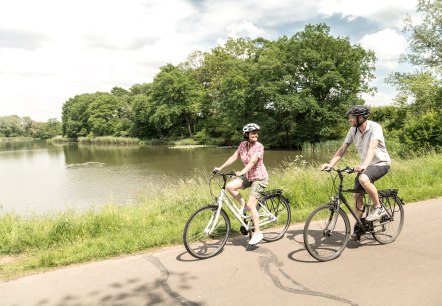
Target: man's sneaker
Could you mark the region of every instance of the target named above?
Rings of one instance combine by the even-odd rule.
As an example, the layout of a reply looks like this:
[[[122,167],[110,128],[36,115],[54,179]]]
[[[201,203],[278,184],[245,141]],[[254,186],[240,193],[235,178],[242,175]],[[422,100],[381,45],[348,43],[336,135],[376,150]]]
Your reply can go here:
[[[260,231],[259,233],[254,233],[252,237],[249,242],[249,245],[255,245],[263,239],[263,235]]]
[[[366,218],[367,221],[372,221],[380,219],[386,212],[384,208],[382,207],[377,207],[372,210]]]
[[[359,241],[361,236],[361,230],[359,224],[356,223],[354,226],[354,230],[352,235],[351,233],[350,240],[353,241]]]

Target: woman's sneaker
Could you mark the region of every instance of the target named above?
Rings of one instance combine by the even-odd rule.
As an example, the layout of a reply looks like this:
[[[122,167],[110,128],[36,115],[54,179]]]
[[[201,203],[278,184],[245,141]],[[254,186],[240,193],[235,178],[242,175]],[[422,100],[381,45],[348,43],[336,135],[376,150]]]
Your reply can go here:
[[[367,221],[372,221],[380,219],[386,212],[384,208],[382,207],[377,207],[372,210],[366,218]]]
[[[258,233],[254,233],[252,237],[249,242],[249,245],[255,245],[260,242],[263,238],[263,234],[260,232]]]

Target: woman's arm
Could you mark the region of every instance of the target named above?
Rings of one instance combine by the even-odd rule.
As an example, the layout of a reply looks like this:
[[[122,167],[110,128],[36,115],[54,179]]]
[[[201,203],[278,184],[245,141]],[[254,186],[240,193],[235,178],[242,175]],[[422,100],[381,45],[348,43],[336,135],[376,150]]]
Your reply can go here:
[[[245,175],[248,171],[249,171],[255,166],[259,159],[256,155],[254,155],[246,166],[245,166],[243,170],[239,171],[236,172],[236,175],[239,176]]]
[[[224,168],[227,167],[232,164],[237,160],[238,156],[238,152],[236,150],[235,153],[229,158],[228,158],[226,162],[219,167],[215,167],[214,170],[215,171],[220,171]]]

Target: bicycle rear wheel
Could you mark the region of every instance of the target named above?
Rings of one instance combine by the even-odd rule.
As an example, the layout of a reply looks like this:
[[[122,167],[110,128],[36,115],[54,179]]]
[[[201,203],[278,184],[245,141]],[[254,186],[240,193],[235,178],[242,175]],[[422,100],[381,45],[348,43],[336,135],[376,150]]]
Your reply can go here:
[[[339,209],[339,214],[337,214],[335,205],[323,205],[323,206],[316,208],[310,215],[306,221],[303,234],[304,238],[304,245],[311,256],[320,261],[326,261],[335,259],[341,254],[347,245],[350,233],[350,223],[348,217],[342,209]]]
[[[211,205],[200,208],[192,214],[186,223],[183,235],[183,242],[186,249],[191,255],[197,258],[202,259],[210,258],[216,255],[220,252],[227,241],[230,230],[230,220],[225,211],[221,209],[220,214],[216,220],[216,215],[218,207],[214,205]]]
[[[291,221],[291,211],[289,203],[287,199],[281,195],[277,194],[263,199],[260,204],[266,207],[268,211],[276,217],[276,220],[267,223],[269,217],[270,216],[266,215],[264,220],[260,220],[260,229],[263,234],[263,240],[269,242],[278,240],[282,238],[288,229]],[[261,222],[263,223],[261,226]]]
[[[404,220],[404,211],[402,201],[396,195],[391,197],[383,197],[382,202],[387,212],[387,215],[382,216],[380,220],[373,223],[374,231],[372,234],[375,240],[382,244],[387,244],[392,242],[396,240],[400,233],[403,226]]]

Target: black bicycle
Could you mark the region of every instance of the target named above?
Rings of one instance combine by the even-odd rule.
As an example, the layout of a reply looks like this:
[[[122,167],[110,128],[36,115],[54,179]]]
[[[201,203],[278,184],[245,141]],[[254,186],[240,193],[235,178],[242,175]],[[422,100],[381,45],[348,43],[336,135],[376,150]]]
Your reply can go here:
[[[250,214],[241,214],[239,206],[234,201],[228,194],[225,189],[228,179],[236,177],[234,172],[225,173],[215,172],[209,182],[209,187],[214,198],[214,203],[197,209],[189,218],[184,228],[183,237],[183,242],[186,249],[191,255],[197,258],[202,259],[210,258],[218,254],[222,249],[226,243],[231,230],[231,224],[230,219],[223,206],[228,208],[241,225],[240,232],[244,235],[251,237],[253,233],[254,229]],[[291,218],[291,211],[288,199],[283,196],[280,189],[261,192],[261,198],[258,199],[257,208],[259,215],[259,223],[260,229],[263,234],[263,240],[267,242],[275,241],[281,239],[286,232],[290,224]],[[220,187],[215,182],[217,177],[222,179]],[[214,186],[219,195],[215,194],[212,188]]]
[[[353,193],[357,190],[343,188],[344,173],[350,174],[355,172],[353,168],[347,167],[343,169],[336,169],[330,168],[324,171],[337,173],[334,177],[332,174],[334,190],[338,193],[332,197],[330,202],[315,209],[310,215],[305,223],[303,235],[305,247],[311,256],[320,261],[327,261],[335,259],[343,252],[349,240],[351,228],[349,218],[346,212],[341,205],[343,203],[347,209],[356,220],[355,229],[358,240],[366,233],[371,233],[375,240],[382,244],[387,244],[393,242],[399,235],[403,226],[404,218],[403,200],[398,197],[398,189],[387,189],[378,191],[380,202],[387,212],[378,220],[368,222],[365,218],[373,206],[369,197],[366,193],[362,193],[364,205],[362,209],[364,218],[359,218],[349,204],[343,193]],[[337,184],[337,177],[339,181]]]

